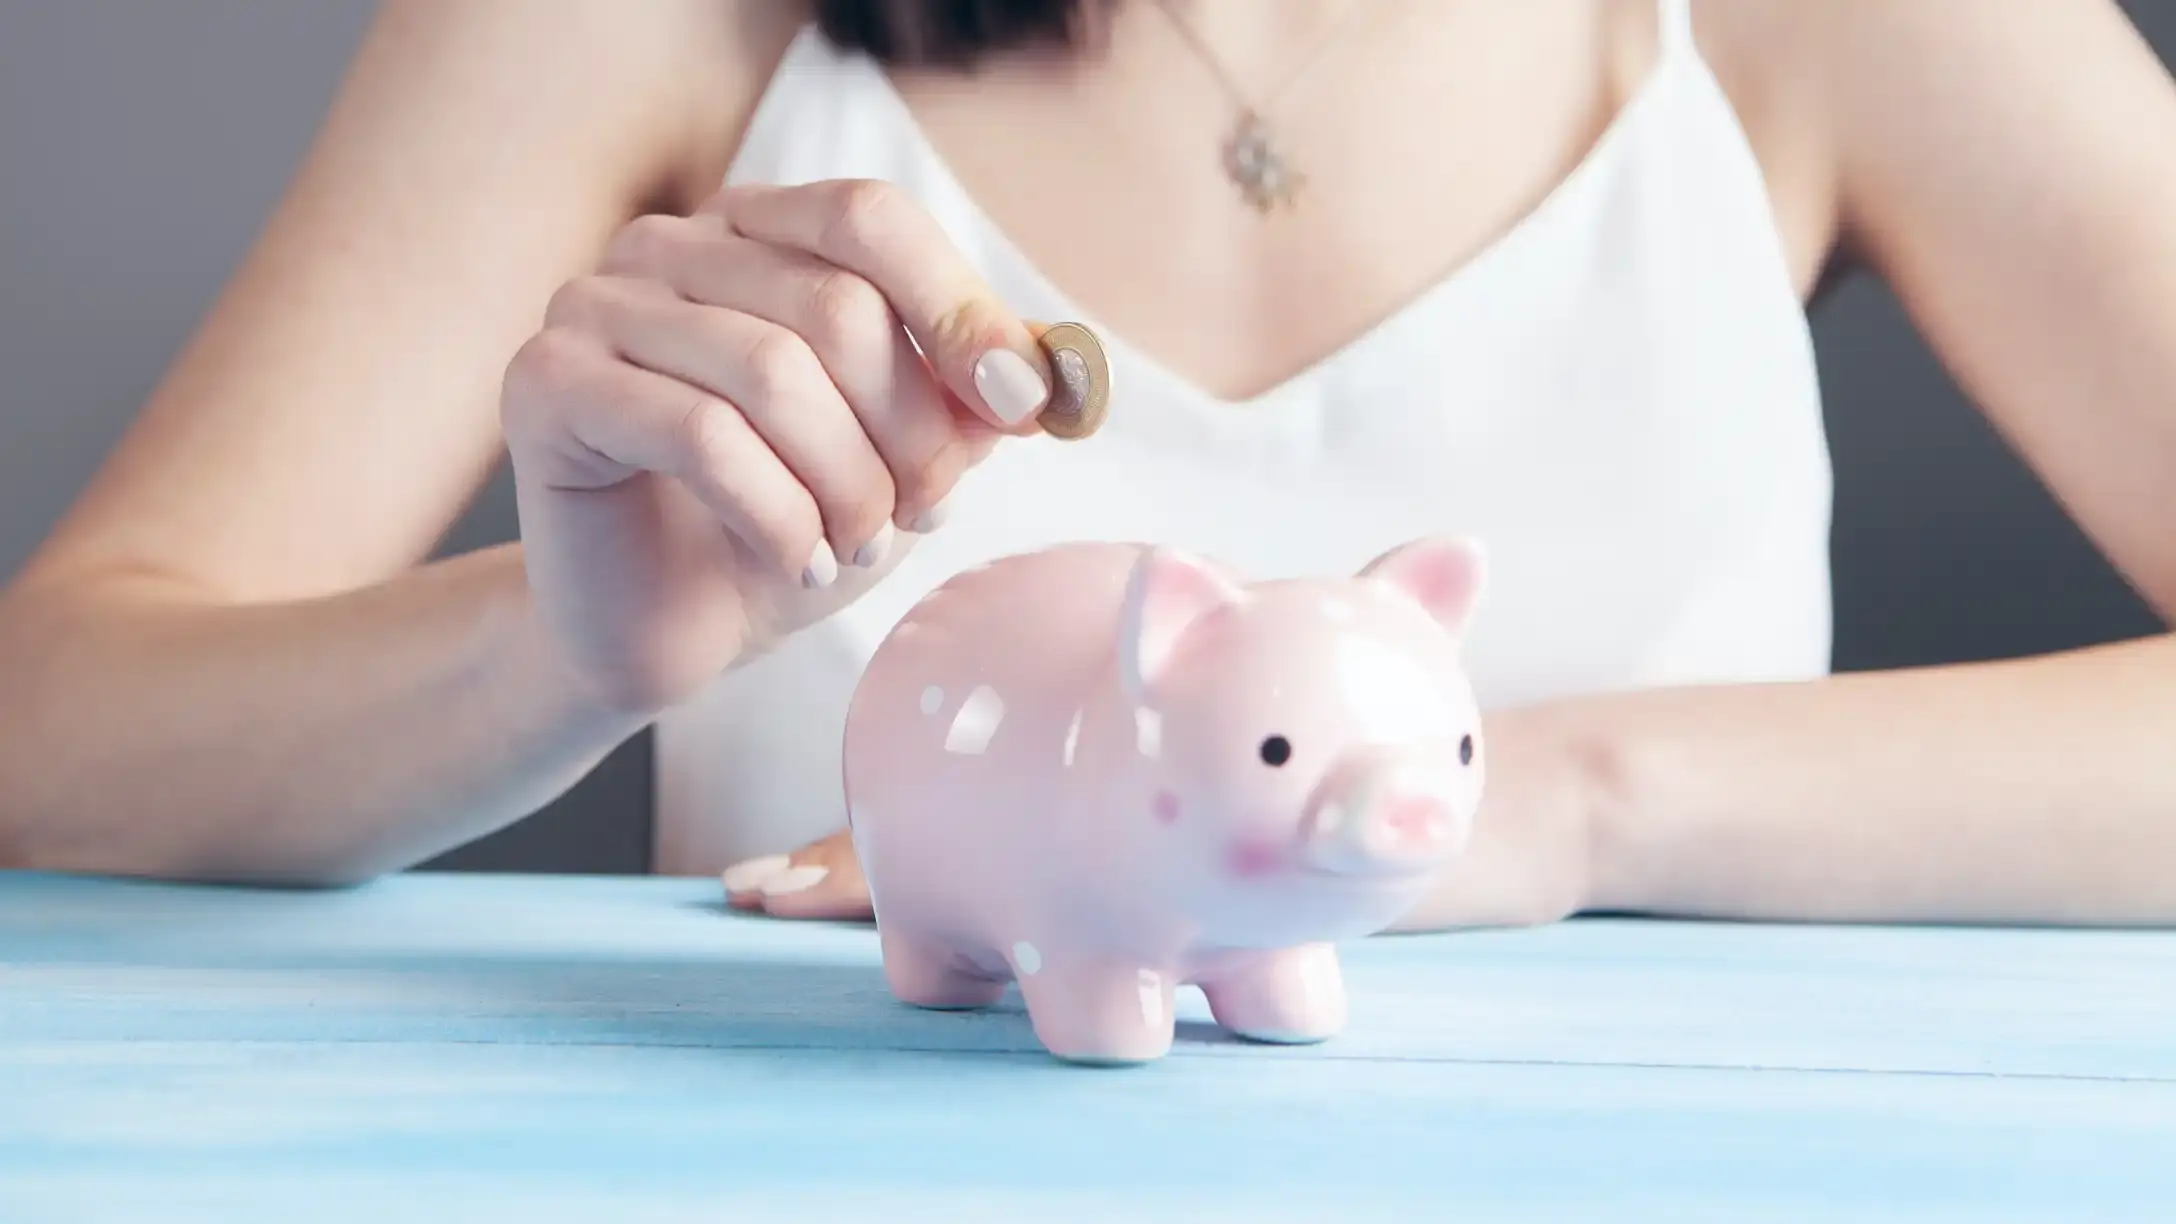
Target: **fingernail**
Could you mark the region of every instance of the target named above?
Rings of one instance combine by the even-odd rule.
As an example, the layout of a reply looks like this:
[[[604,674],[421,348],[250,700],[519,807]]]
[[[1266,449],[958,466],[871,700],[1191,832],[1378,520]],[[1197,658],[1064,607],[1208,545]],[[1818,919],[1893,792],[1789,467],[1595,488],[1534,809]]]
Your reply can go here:
[[[828,541],[819,540],[801,577],[805,586],[814,589],[822,589],[832,584],[838,576],[838,566],[835,554]]]
[[[923,510],[915,519],[911,529],[918,534],[928,534],[944,524],[948,520],[950,509],[950,495],[932,506]]]
[[[1049,389],[1031,362],[1011,349],[993,349],[980,358],[974,370],[976,389],[992,412],[1007,425],[1019,424],[1042,407],[1049,395]]]
[[[857,550],[853,559],[855,566],[862,568],[870,568],[882,562],[893,542],[894,528],[890,521],[886,520],[874,535]]]
[[[731,866],[721,873],[722,882],[727,892],[740,893],[755,889],[772,876],[790,866],[790,859],[784,855],[771,855],[748,860]]]
[[[821,882],[828,874],[828,868],[821,865],[806,865],[789,868],[774,875],[764,884],[761,891],[766,898],[800,892]]]

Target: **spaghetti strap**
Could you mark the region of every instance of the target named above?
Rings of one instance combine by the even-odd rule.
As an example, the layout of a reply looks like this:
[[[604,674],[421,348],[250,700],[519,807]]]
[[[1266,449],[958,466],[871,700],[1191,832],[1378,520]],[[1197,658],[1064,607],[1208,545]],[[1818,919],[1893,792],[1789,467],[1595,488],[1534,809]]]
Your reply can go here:
[[[1658,0],[1658,15],[1661,48],[1665,55],[1682,54],[1693,50],[1695,45],[1691,6],[1692,0]]]

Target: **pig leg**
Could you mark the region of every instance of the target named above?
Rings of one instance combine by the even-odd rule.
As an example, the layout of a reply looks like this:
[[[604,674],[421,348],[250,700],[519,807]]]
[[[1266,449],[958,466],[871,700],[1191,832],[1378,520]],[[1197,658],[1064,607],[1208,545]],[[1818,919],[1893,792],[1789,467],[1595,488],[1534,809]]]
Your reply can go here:
[[[880,926],[879,931],[883,967],[889,986],[899,1000],[912,1006],[938,1010],[963,1010],[987,1007],[1001,999],[1007,984],[975,973],[964,966],[954,947],[935,940]]]
[[[1053,955],[1030,972],[1022,971],[1017,979],[1036,1036],[1051,1054],[1066,1061],[1100,1065],[1119,1065],[1153,1061],[1168,1052],[1174,1040],[1173,981],[1170,974],[1111,960],[1069,958]]]
[[[1339,963],[1332,944],[1312,944],[1274,952],[1201,984],[1215,1020],[1234,1034],[1255,1041],[1302,1045],[1326,1040],[1344,1027],[1347,1010]]]

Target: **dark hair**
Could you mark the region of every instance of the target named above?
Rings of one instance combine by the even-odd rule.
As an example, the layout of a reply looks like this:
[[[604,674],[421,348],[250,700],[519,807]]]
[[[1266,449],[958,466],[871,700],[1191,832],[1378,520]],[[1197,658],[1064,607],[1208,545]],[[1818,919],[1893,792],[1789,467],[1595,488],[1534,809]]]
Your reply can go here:
[[[1091,24],[1116,0],[816,0],[815,13],[820,32],[841,50],[865,53],[885,65],[965,69],[996,53],[1032,49],[1071,50],[1095,36]]]

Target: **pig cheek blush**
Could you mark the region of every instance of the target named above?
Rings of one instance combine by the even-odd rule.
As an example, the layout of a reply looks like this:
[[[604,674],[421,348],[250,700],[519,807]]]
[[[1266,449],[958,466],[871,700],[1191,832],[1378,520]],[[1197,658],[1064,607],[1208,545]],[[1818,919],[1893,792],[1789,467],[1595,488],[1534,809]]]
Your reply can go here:
[[[1151,808],[1154,817],[1158,824],[1169,825],[1177,823],[1181,814],[1181,803],[1177,795],[1168,790],[1158,790],[1153,798]]]
[[[1226,868],[1230,874],[1243,881],[1258,880],[1276,873],[1285,866],[1285,855],[1277,845],[1260,838],[1243,838],[1232,843],[1226,854]]]

